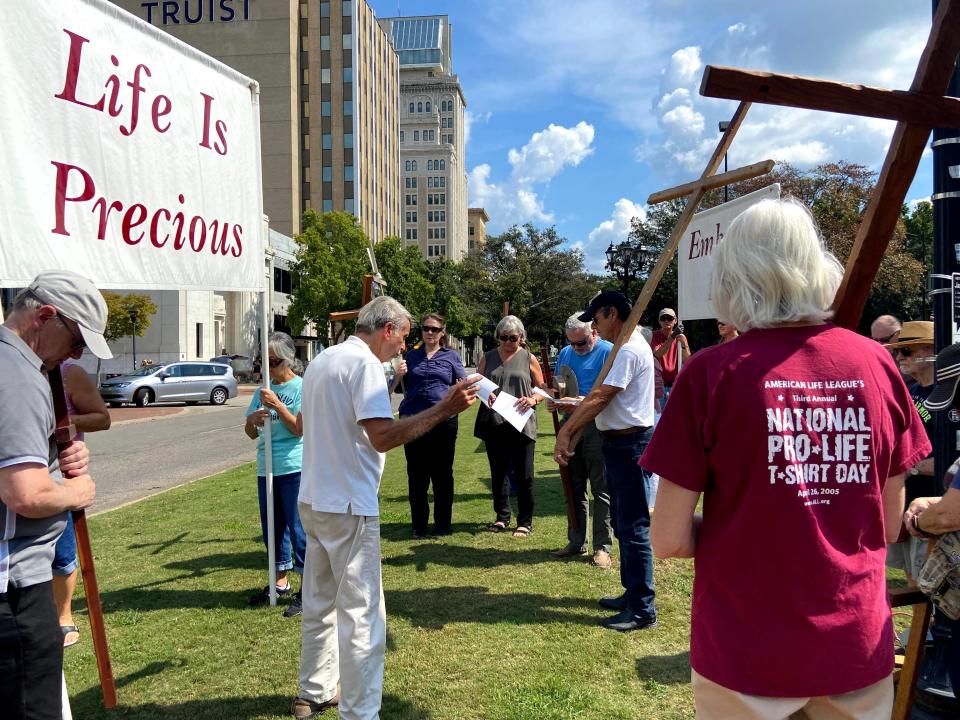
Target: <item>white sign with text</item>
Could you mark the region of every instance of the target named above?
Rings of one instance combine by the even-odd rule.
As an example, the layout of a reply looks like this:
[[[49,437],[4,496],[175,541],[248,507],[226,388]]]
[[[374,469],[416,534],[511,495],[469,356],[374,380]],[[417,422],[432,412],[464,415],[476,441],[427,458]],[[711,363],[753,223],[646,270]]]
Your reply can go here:
[[[766,187],[695,215],[678,247],[678,310],[680,318],[684,320],[716,318],[715,313],[709,298],[709,289],[713,268],[713,251],[722,240],[732,220],[747,208],[763,199],[780,198],[780,184],[773,184]]]
[[[0,3],[0,67],[4,68],[4,100],[0,107],[0,162],[4,175],[0,190],[0,285],[22,288],[43,269],[71,269],[89,278],[101,288],[263,290],[262,207],[258,94],[255,82],[103,0],[75,0],[68,5],[57,0]]]

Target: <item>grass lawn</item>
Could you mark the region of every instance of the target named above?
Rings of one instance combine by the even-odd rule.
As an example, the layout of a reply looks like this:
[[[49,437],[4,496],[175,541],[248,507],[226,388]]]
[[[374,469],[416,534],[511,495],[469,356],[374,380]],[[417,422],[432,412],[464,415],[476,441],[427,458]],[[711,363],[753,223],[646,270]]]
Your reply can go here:
[[[565,543],[565,507],[557,468],[550,457],[553,445],[550,421],[542,413],[536,461],[536,510],[533,536],[523,540],[484,531],[493,518],[486,455],[472,433],[474,410],[461,419],[456,466],[454,536],[441,540],[413,541],[410,529],[403,450],[390,452],[381,490],[383,566],[389,631],[383,714],[384,720],[616,719],[693,717],[689,685],[688,642],[692,565],[681,561],[656,562],[660,630],[620,635],[596,624],[607,614],[595,605],[599,596],[620,592],[618,570],[602,571],[581,560],[555,561],[548,554]],[[103,710],[83,597],[74,600],[83,641],[65,653],[65,668],[75,718],[282,718],[297,690],[300,620],[282,618],[280,608],[247,608],[246,596],[266,583],[266,555],[260,536],[253,465],[245,466],[91,519],[91,529],[120,705],[113,713]]]

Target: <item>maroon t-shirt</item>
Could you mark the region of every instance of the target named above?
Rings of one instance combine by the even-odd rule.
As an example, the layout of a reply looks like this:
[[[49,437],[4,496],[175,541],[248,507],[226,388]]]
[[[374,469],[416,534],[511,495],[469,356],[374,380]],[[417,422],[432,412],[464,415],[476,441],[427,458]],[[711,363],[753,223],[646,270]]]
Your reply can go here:
[[[876,342],[830,324],[749,331],[735,341],[703,350],[686,363],[640,465],[682,487],[704,494],[703,519],[696,548],[692,609],[691,664],[699,674],[736,692],[775,697],[806,697],[850,692],[879,681],[892,673],[894,640],[885,584],[885,543],[881,492],[888,476],[900,474],[930,453],[930,445],[905,385],[888,352]]]

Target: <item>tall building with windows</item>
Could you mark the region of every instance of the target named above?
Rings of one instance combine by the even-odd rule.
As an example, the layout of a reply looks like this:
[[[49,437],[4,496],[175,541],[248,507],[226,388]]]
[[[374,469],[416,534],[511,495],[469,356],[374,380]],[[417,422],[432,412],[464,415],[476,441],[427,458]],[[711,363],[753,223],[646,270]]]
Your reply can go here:
[[[366,0],[168,0],[163,2],[136,0],[112,0],[118,6],[260,82],[261,141],[265,212],[273,229],[290,236],[299,232],[302,212],[310,207],[318,211],[343,210],[354,214],[374,243],[389,235],[402,236],[398,119],[399,65],[390,37],[380,26]]]
[[[486,224],[490,219],[485,209],[478,207],[468,208],[468,252],[476,250],[482,249],[485,243],[486,237]]]
[[[467,220],[467,177],[464,152],[464,112],[466,104],[459,80],[452,70],[452,32],[447,15],[383,18],[379,23],[391,35],[399,60],[400,106],[399,110],[401,190],[403,197],[403,238],[410,244],[418,245],[426,258],[444,257],[459,261],[468,251]]]

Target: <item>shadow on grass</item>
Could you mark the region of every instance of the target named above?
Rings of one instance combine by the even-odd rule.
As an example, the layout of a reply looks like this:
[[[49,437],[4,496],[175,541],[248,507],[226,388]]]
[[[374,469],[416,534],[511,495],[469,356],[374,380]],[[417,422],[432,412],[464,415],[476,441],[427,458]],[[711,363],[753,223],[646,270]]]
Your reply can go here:
[[[435,540],[424,540],[411,546],[407,554],[385,558],[382,564],[398,567],[414,565],[419,573],[426,571],[430,565],[464,568],[488,568],[517,565],[530,565],[557,561],[550,555],[550,551],[538,549],[517,549],[475,548],[449,544]]]
[[[663,655],[652,655],[637,658],[635,665],[637,677],[641,680],[651,680],[661,685],[688,684],[690,680],[690,673],[689,650],[669,656]]]
[[[442,629],[449,623],[474,623],[518,625],[554,623],[570,623],[582,625],[597,625],[598,619],[595,612],[586,610],[593,605],[582,599],[566,597],[559,598],[529,593],[491,593],[488,588],[480,586],[449,586],[436,588],[385,592],[386,604],[390,615],[405,618],[418,627],[437,630]]]

